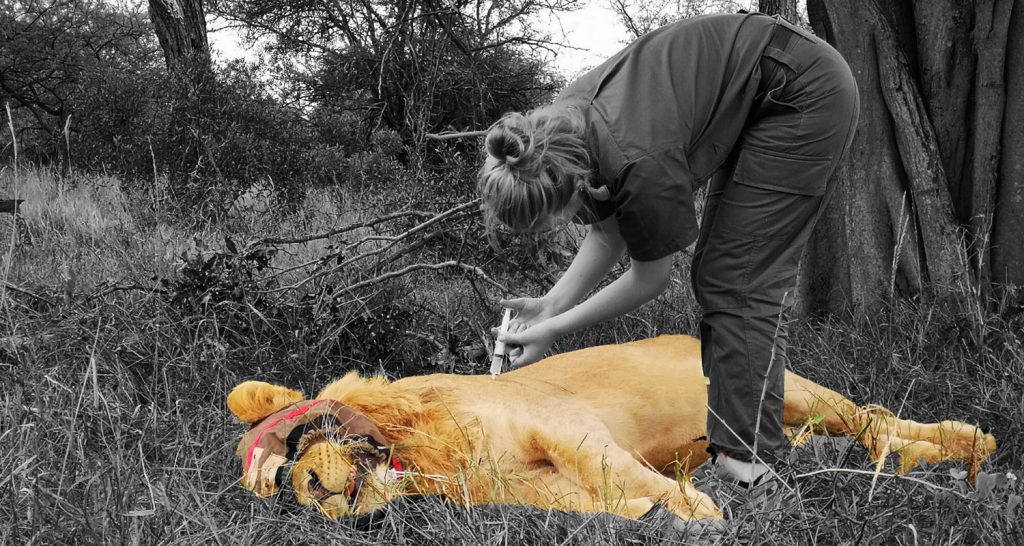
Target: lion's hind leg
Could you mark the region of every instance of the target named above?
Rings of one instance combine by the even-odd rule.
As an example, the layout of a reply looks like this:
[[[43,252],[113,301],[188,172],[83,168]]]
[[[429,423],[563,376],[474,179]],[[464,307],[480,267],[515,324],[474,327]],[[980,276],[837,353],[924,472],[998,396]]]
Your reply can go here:
[[[573,427],[538,428],[530,432],[530,444],[542,452],[556,473],[578,486],[585,501],[591,503],[590,509],[596,511],[611,511],[636,519],[648,511],[657,503],[663,503],[668,510],[684,520],[722,519],[721,512],[709,497],[695,488],[689,480],[673,480],[648,467],[616,443],[609,431],[599,422],[580,416],[579,419],[586,422]],[[587,431],[584,439],[567,438],[564,431],[568,428]]]
[[[784,422],[795,434],[794,441],[798,443],[812,433],[855,437],[862,443],[875,462],[891,453],[898,453],[900,458],[899,473],[909,472],[921,462],[933,463],[948,460],[969,462],[969,474],[972,478],[979,469],[980,463],[996,450],[996,439],[975,426],[957,421],[944,421],[937,423],[923,423],[899,418],[889,410],[880,406],[858,406],[842,395],[792,373],[786,373]]]

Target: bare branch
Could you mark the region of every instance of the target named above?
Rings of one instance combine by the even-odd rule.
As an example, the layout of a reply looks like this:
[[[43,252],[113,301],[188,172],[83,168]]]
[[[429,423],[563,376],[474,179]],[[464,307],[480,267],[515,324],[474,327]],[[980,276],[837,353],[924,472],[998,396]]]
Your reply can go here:
[[[390,243],[376,249],[361,253],[340,263],[329,269],[318,272],[294,284],[272,290],[268,292],[284,292],[297,289],[307,284],[311,281],[334,273],[342,270],[354,263],[383,253],[391,249],[400,242],[409,238],[413,235],[421,232],[432,226],[466,212],[479,205],[479,198],[448,210],[433,217],[396,236],[381,237],[375,236],[365,238],[349,246],[349,248],[357,247],[361,244],[370,240],[384,240]],[[330,259],[330,255],[324,259]]]
[[[477,130],[479,131],[458,132],[428,133],[424,136],[429,139],[436,140],[447,140],[461,138],[468,138],[484,136],[487,134],[487,130]]]
[[[363,222],[359,222],[351,224],[332,230],[302,237],[290,238],[265,238],[259,241],[260,244],[296,244],[310,242],[316,240],[325,239],[360,228],[372,227],[392,220],[416,216],[421,217],[432,217],[432,213],[421,211],[401,211]]]
[[[373,278],[358,282],[348,286],[340,288],[333,293],[334,297],[343,292],[352,291],[359,289],[391,279],[406,275],[415,271],[426,270],[439,270],[449,268],[458,268],[474,274],[503,293],[508,293],[508,288],[496,281],[487,275],[481,268],[452,260],[435,264],[425,264],[421,263],[413,264],[399,270],[386,273]]]

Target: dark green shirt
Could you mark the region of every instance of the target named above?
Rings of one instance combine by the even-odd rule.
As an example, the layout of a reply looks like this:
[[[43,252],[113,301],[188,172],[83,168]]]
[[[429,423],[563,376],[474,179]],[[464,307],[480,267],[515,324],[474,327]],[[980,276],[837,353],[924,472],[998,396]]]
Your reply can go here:
[[[603,220],[613,214],[632,258],[641,261],[656,260],[685,248],[697,238],[698,228],[692,198],[698,182],[706,180],[726,159],[741,134],[757,90],[759,77],[754,71],[771,37],[776,19],[760,14],[729,14],[704,16],[679,21],[648,33],[568,86],[556,100],[579,107],[584,112],[592,155],[596,164],[594,184],[609,186],[611,201],[588,203],[589,221]]]

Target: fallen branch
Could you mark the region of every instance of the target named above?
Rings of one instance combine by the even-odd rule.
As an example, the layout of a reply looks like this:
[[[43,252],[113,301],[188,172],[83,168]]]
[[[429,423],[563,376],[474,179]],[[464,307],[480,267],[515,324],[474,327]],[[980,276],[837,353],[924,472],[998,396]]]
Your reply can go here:
[[[426,138],[434,140],[447,140],[461,138],[479,137],[487,134],[487,130],[482,130],[478,131],[458,132],[430,133],[425,135]]]
[[[56,305],[53,302],[43,297],[26,290],[8,282],[5,282],[6,289],[28,296],[36,300],[44,303],[52,307]]]
[[[166,293],[167,291],[157,286],[146,286],[138,284],[131,284],[129,285],[119,285],[109,286],[106,290],[90,295],[85,298],[85,301],[90,301],[104,298],[109,295],[118,292],[130,292],[134,291],[150,293]]]
[[[508,293],[508,289],[503,285],[490,277],[480,268],[467,264],[455,261],[448,261],[436,264],[413,264],[399,270],[388,272],[373,278],[358,282],[348,286],[337,289],[333,295],[336,296],[341,293],[347,291],[352,291],[384,281],[406,275],[412,272],[422,270],[439,270],[447,268],[458,268],[474,274],[489,284],[502,291],[502,293]]]

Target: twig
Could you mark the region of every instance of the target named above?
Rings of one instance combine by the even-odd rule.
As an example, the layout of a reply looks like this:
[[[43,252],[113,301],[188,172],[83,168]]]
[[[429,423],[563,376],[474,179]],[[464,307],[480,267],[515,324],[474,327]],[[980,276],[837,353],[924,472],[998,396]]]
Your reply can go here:
[[[321,239],[326,239],[339,234],[366,227],[371,227],[392,220],[410,216],[431,217],[434,213],[419,211],[402,211],[371,220],[347,225],[340,228],[320,233],[302,237],[290,238],[265,238],[259,241],[264,244],[296,244],[308,242]]]
[[[403,333],[409,336],[426,342],[432,345],[442,352],[448,352],[448,348],[443,344],[438,341],[432,336],[428,334],[416,332],[411,330],[404,330]]]
[[[932,489],[951,493],[965,500],[969,500],[971,498],[952,489],[940,486],[921,479],[908,476],[857,469],[832,468],[821,469],[801,474],[795,476],[796,479],[801,479],[821,474],[830,473],[846,473],[859,475],[872,476],[874,480],[878,476],[893,478],[910,481],[921,484]]]
[[[382,253],[394,247],[398,242],[411,236],[455,215],[474,207],[479,203],[479,198],[455,207],[437,215],[430,219],[396,236],[383,238],[373,237],[376,239],[390,241],[388,244],[377,249],[359,254],[329,269],[318,272],[294,284],[269,291],[267,292],[283,292],[300,288],[314,279],[328,275],[345,268],[353,263]],[[364,241],[360,241],[356,246]]]
[[[17,286],[9,282],[4,282],[6,289],[23,294],[46,304],[52,307],[56,305],[49,300],[41,296],[35,294]]]
[[[756,453],[758,445],[761,420],[764,400],[765,400],[771,372],[774,362],[776,356],[777,342],[784,318],[784,313],[786,309],[786,301],[789,291],[786,291],[783,295],[780,304],[780,309],[777,322],[770,354],[770,358],[757,409],[757,416],[755,426],[753,444],[753,451]]]
[[[487,134],[487,130],[478,130],[480,131],[457,132],[429,133],[424,135],[426,138],[434,140],[447,140],[461,138],[466,138],[483,136]]]
[[[145,286],[137,284],[133,284],[129,285],[120,285],[112,286],[101,292],[87,296],[85,299],[86,302],[103,298],[115,292],[126,291],[139,291],[151,293],[166,293],[166,290],[160,288],[155,286]]]
[[[438,270],[446,268],[459,268],[474,274],[498,289],[507,292],[507,288],[491,278],[481,268],[454,261],[448,261],[436,264],[413,264],[399,270],[386,273],[373,278],[358,282],[348,286],[337,289],[334,293],[335,296],[342,292],[351,291],[380,282],[405,275],[418,270]]]
[[[17,226],[15,222],[12,228],[7,252],[3,261],[3,288],[0,292],[0,305],[4,308],[10,329],[13,333],[14,323],[11,317],[11,311],[7,303],[6,287],[9,286],[8,280],[14,254],[13,252],[17,234]],[[8,126],[11,133],[13,158],[13,177],[14,193],[13,198],[17,200],[18,194],[19,175],[18,168],[18,146],[16,133],[13,122],[13,118],[9,100],[5,105],[8,121]]]

